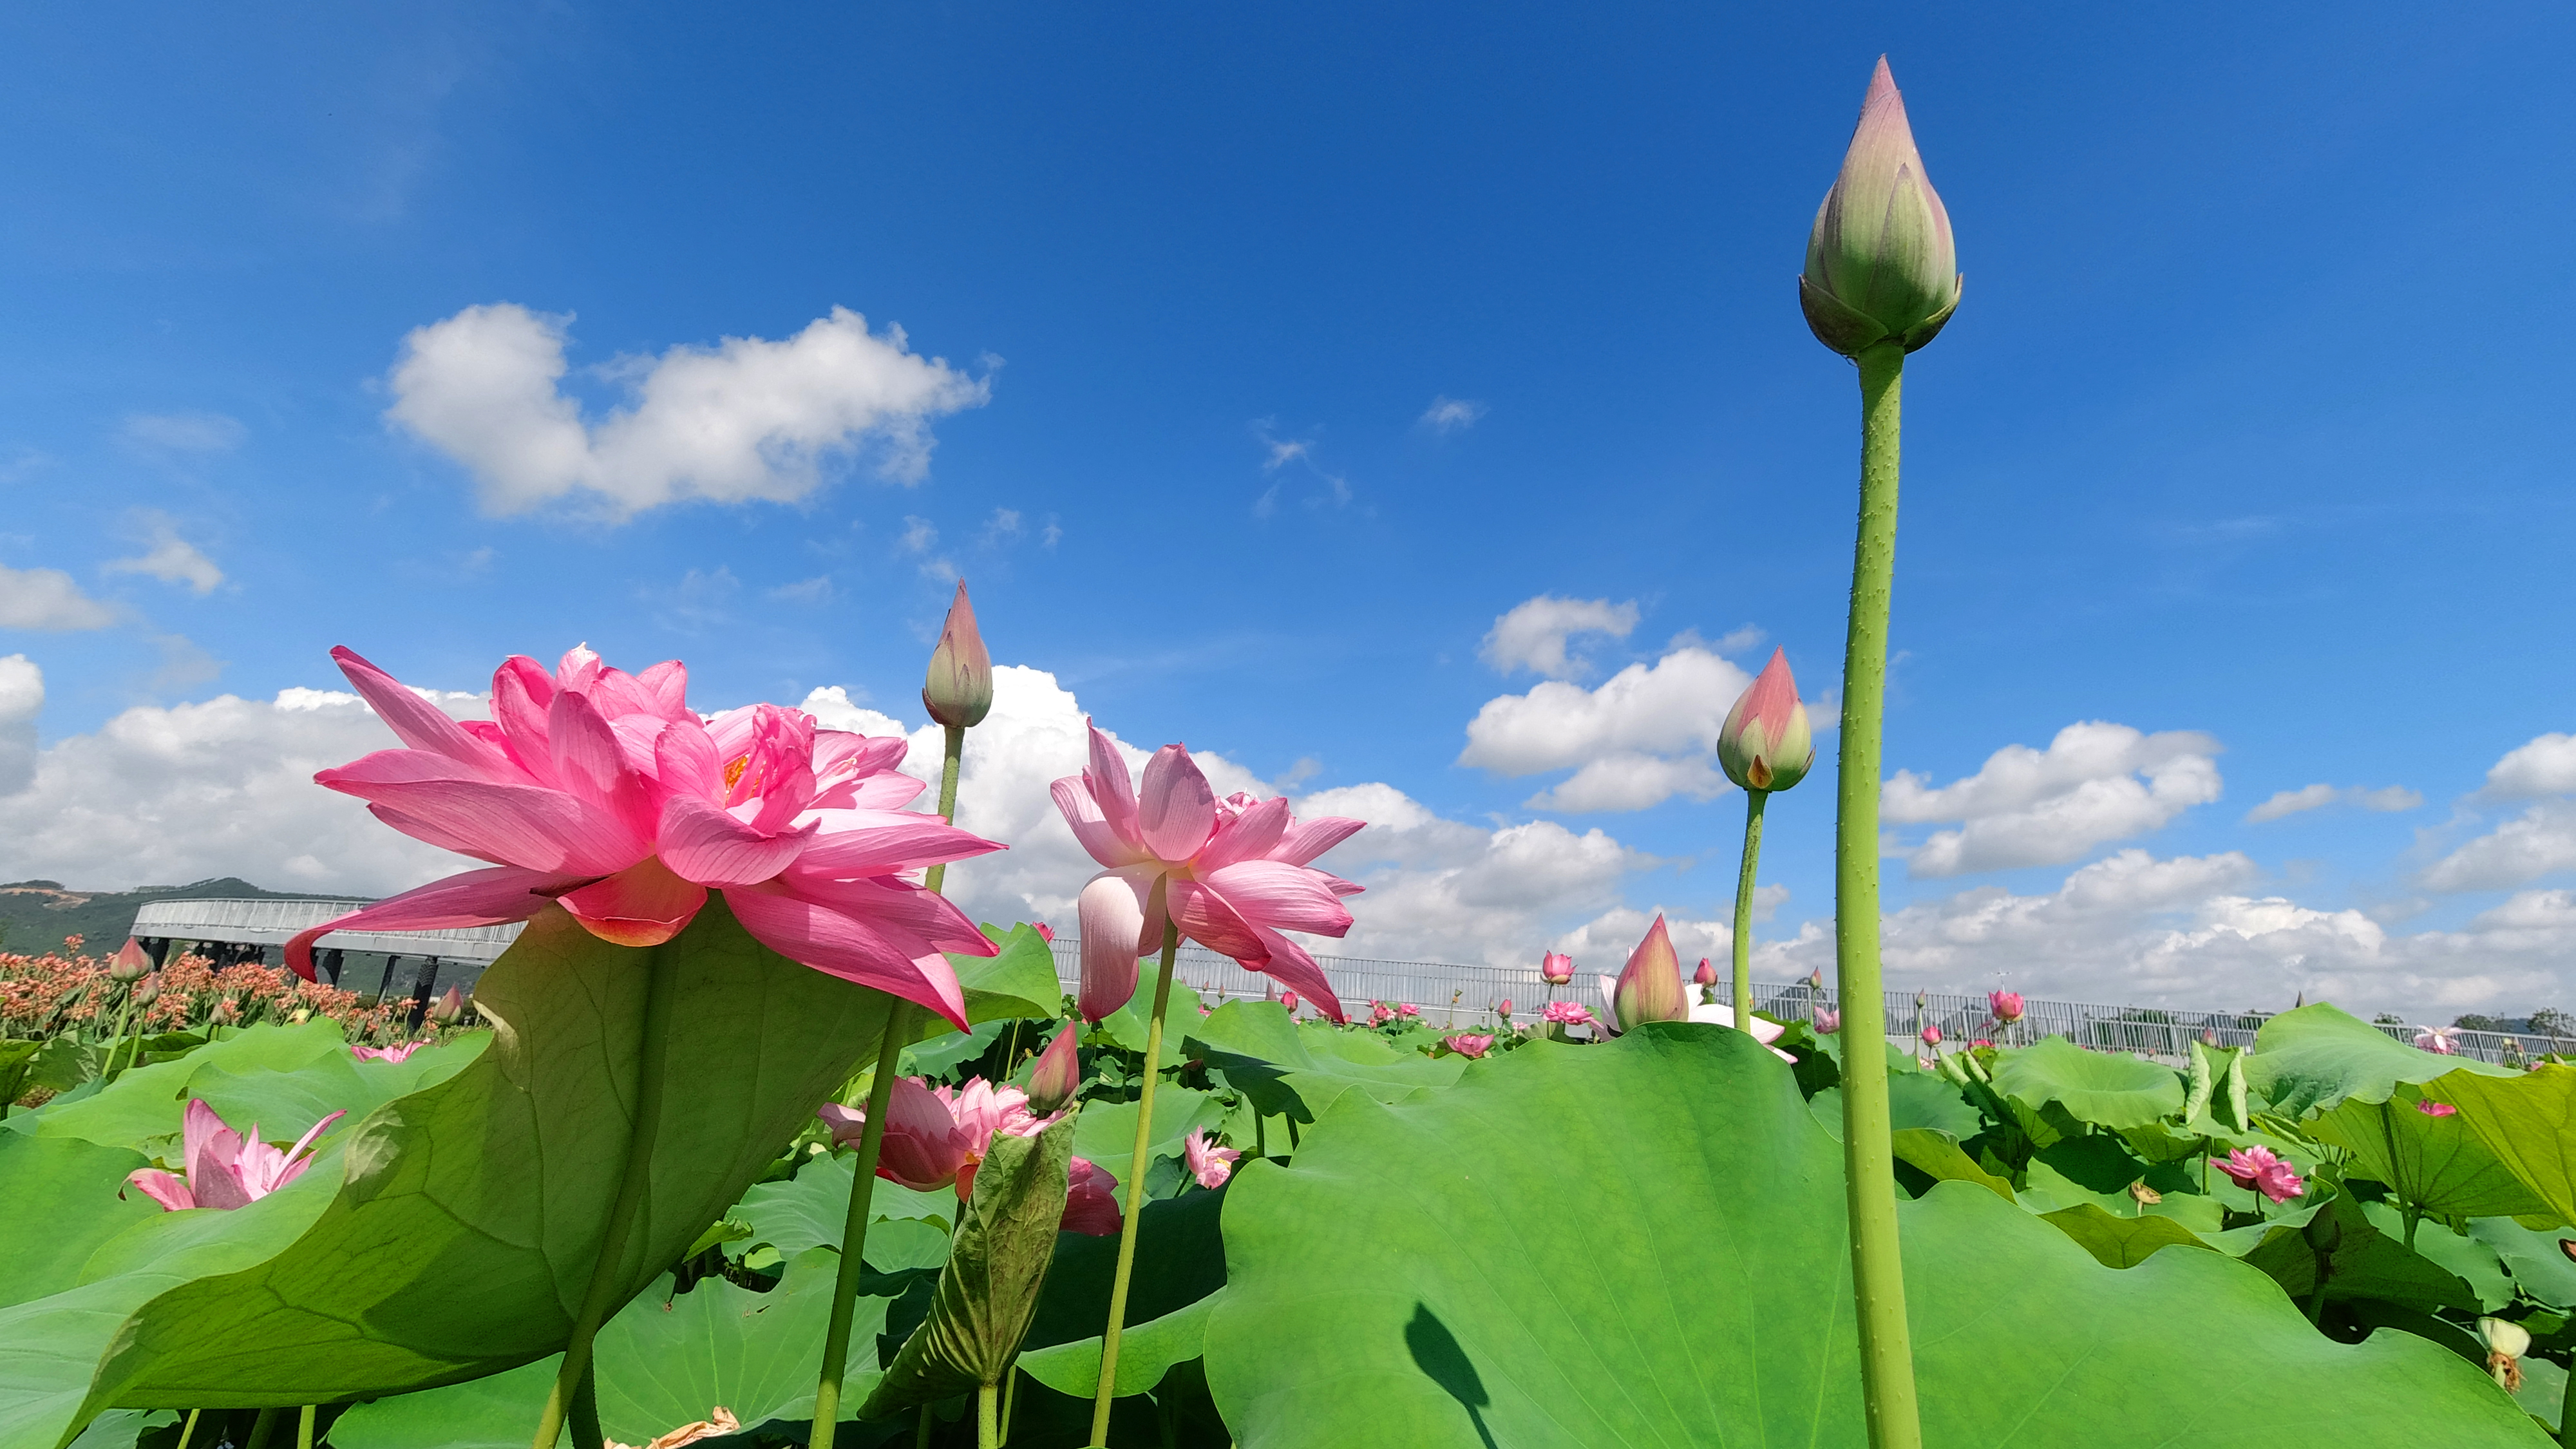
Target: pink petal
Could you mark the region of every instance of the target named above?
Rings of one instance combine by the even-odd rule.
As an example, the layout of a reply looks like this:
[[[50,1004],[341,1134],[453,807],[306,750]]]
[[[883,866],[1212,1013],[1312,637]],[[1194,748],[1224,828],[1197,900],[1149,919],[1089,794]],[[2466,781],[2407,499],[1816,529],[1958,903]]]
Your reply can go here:
[[[649,857],[626,870],[562,894],[557,899],[592,935],[615,944],[638,947],[657,945],[676,937],[702,907],[707,895],[705,886],[677,875],[657,857]]]
[[[867,776],[835,792],[836,803],[843,808],[874,810],[894,810],[903,808],[916,799],[927,787],[927,783],[895,772],[882,772]]]
[[[1122,755],[1104,733],[1086,721],[1088,736],[1088,763],[1085,773],[1086,784],[1104,819],[1121,841],[1141,851],[1144,847],[1138,823],[1137,799]]]
[[[1122,1230],[1123,1219],[1116,1196],[1117,1179],[1086,1159],[1076,1157],[1071,1161],[1066,1209],[1059,1226],[1061,1230],[1097,1237],[1114,1236]]]
[[[713,803],[724,795],[723,764],[716,742],[703,724],[692,718],[670,722],[655,740],[655,775],[665,797],[684,794]]]
[[[1268,952],[1268,959],[1256,969],[1295,991],[1301,996],[1319,1004],[1324,1013],[1338,1024],[1347,1020],[1343,1007],[1321,968],[1301,945],[1274,930],[1255,924],[1251,927]]]
[[[1102,814],[1086,776],[1057,779],[1050,787],[1055,804],[1082,847],[1101,865],[1113,868],[1138,863],[1148,858],[1144,848],[1121,837]]]
[[[514,760],[536,783],[552,785],[555,779],[546,725],[547,708],[555,694],[553,680],[537,662],[525,656],[511,656],[495,670],[491,700],[492,713]]]
[[[1323,873],[1273,860],[1250,860],[1201,875],[1204,885],[1221,893],[1228,904],[1245,919],[1276,929],[1296,930],[1338,937],[1344,935],[1354,921]]]
[[[1341,817],[1325,817],[1293,825],[1277,848],[1270,852],[1271,858],[1297,865],[1306,865],[1366,825],[1364,820]]]
[[[273,1176],[260,1190],[261,1196],[292,1181],[311,1165],[311,1159],[305,1155],[315,1142],[330,1126],[348,1114],[344,1109],[334,1111],[318,1121],[285,1152]]]
[[[962,992],[948,963],[936,951],[909,958],[868,924],[798,896],[775,882],[726,888],[724,898],[749,933],[784,956],[815,969],[883,991],[933,1010],[960,1030],[967,1029]]]
[[[863,921],[896,944],[918,951],[926,948],[981,957],[997,956],[1000,948],[990,941],[966,914],[940,894],[892,877],[848,879],[809,875],[800,868],[791,868],[779,882],[802,898]]]
[[[660,856],[681,877],[711,886],[746,885],[773,878],[799,857],[818,828],[810,824],[772,835],[761,832],[701,798],[687,795],[673,795],[664,802],[659,833]]]
[[[130,1173],[127,1182],[161,1205],[164,1209],[174,1211],[193,1209],[197,1204],[185,1183],[175,1175],[158,1169],[144,1169]]]
[[[1006,848],[942,822],[935,816],[896,810],[831,810],[818,813],[819,832],[807,844],[794,865],[799,875],[851,878],[893,874],[918,867],[961,860]]]
[[[441,710],[350,649],[335,647],[331,653],[360,695],[397,736],[414,749],[445,757],[487,779],[513,779],[521,773],[489,745],[475,738]]]
[[[1153,883],[1159,872],[1152,866],[1132,866],[1100,873],[1085,885],[1076,902],[1080,934],[1080,967],[1079,1010],[1086,1019],[1095,1023],[1124,1005],[1134,994]]]
[[[602,668],[600,656],[583,644],[568,650],[561,658],[556,673],[557,689],[586,690],[594,682]]]
[[[1202,876],[1236,862],[1267,857],[1276,849],[1292,821],[1286,797],[1274,797],[1257,804],[1221,828],[1196,857],[1193,868]]]
[[[1142,841],[1155,856],[1166,861],[1188,861],[1208,841],[1216,822],[1215,798],[1211,786],[1181,743],[1158,749],[1147,765],[1138,803],[1138,827]]]
[[[1246,921],[1224,897],[1204,883],[1175,879],[1167,883],[1167,897],[1172,917],[1185,936],[1214,951],[1249,965],[1265,960],[1267,951]]]
[[[657,812],[646,784],[631,765],[624,743],[590,699],[580,693],[559,692],[548,709],[548,731],[553,763],[561,788],[594,806],[613,812],[630,830],[649,839]]]
[[[556,894],[589,881],[592,877],[497,867],[454,875],[375,903],[299,933],[285,948],[290,965],[306,980],[312,980],[311,945],[318,937],[334,931],[366,929],[423,930],[500,924],[526,920],[548,905]]]
[[[509,865],[490,853],[482,841],[462,835],[445,825],[433,825],[386,805],[371,802],[365,807],[369,813],[390,827],[415,839],[498,866]]]
[[[638,679],[655,701],[656,712],[674,723],[684,718],[695,720],[686,707],[687,670],[682,661],[670,660],[655,664],[642,671]]]
[[[448,839],[474,842],[478,854],[529,869],[601,874],[621,869],[650,853],[648,841],[615,814],[563,791],[530,785],[495,784],[466,776],[462,767],[419,751],[384,751],[315,775],[318,784],[386,806]]]

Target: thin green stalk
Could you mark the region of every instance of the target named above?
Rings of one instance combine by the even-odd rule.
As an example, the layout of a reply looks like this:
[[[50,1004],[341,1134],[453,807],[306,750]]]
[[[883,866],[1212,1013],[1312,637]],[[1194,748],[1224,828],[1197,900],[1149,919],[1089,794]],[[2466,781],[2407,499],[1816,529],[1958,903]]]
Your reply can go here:
[[[314,1449],[318,1405],[305,1405],[300,1409],[297,1434],[297,1449]]]
[[[116,1058],[126,1045],[128,1029],[132,1016],[134,1004],[135,983],[127,983],[124,997],[110,1051],[106,1055],[101,1075],[109,1080],[113,1081]]]
[[[1159,1075],[1159,1055],[1179,940],[1177,925],[1168,915],[1147,1039],[1136,1132],[1126,1188],[1125,1208],[1108,1315],[1102,1338],[1102,1352],[1089,1445],[1094,1449],[1105,1449],[1115,1393],[1115,1375],[1140,1222],[1151,1137],[1153,1102]]]
[[[1751,1012],[1753,996],[1750,963],[1753,897],[1768,790],[1751,789],[1747,790],[1747,813],[1734,915],[1732,949],[1732,1007],[1736,1025],[1748,1035],[1753,1033]]]
[[[930,1444],[934,1425],[933,1404],[925,1402],[920,1409],[917,1424],[915,1449],[927,1449]]]
[[[596,1361],[584,1371],[576,1390],[571,1411],[572,1430],[579,1449],[600,1449],[606,1442],[598,1410]]]
[[[191,1408],[188,1414],[181,1438],[178,1442],[177,1449],[188,1449],[200,1416],[202,1412],[202,1408]],[[2571,1375],[2571,1380],[2576,1380],[2576,1375]]]
[[[2422,1215],[2414,1203],[2402,1203],[2404,1227],[2403,1244],[2410,1251],[2414,1249],[2417,1230]]]
[[[678,953],[666,945],[649,948],[649,964],[636,1081],[636,1110],[616,1197],[611,1206],[600,1251],[575,1317],[563,1359],[532,1441],[533,1449],[554,1449],[579,1385],[590,1369],[594,1342],[600,1327],[621,1303],[622,1264],[649,1184],[651,1162],[661,1120],[673,999],[677,992]]]
[[[1879,819],[1884,691],[1897,517],[1903,349],[1892,340],[1866,349],[1857,358],[1864,407],[1861,494],[1843,684],[1836,857],[1838,979],[1844,1006],[1844,1142],[1847,1199],[1867,1423],[1872,1449],[1919,1449],[1922,1443],[1896,1219],[1889,1090],[1884,1051],[1886,1016],[1880,962]]]
[[[2571,1362],[2562,1396],[2561,1420],[2558,1441],[2563,1449],[2567,1446],[2576,1446],[2576,1360]]]
[[[897,999],[890,1006],[871,1083],[846,1214],[834,1294],[809,1441],[809,1449],[830,1449],[835,1441],[864,1250],[888,1106],[901,1055],[911,1033],[912,1007]],[[953,822],[962,761],[963,726],[946,726],[938,806],[942,821]],[[944,888],[945,863],[926,869],[924,887],[935,894]]]
[[[284,1412],[282,1408],[271,1407],[259,1409],[245,1449],[266,1449]]]
[[[1003,1396],[1000,1435],[1001,1442],[1008,1443],[1015,1402],[1017,1381],[1020,1375],[1015,1363],[1006,1378]]]
[[[978,1449],[997,1449],[1000,1443],[998,1401],[999,1397],[998,1384],[980,1385],[977,1393]]]

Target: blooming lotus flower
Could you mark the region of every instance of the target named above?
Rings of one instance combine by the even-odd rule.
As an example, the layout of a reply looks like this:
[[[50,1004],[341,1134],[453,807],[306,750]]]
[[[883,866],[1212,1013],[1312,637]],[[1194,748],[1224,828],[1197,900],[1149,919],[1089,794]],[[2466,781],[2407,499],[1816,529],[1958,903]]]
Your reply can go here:
[[[1682,992],[1678,958],[1672,946],[1664,919],[1659,913],[1615,981],[1603,977],[1605,997],[1612,1004],[1620,1030],[1628,1030],[1648,1021],[1688,1020],[1691,1012]]]
[[[1371,1025],[1382,1027],[1392,1021],[1396,1014],[1393,1008],[1382,1002],[1371,1002]]]
[[[135,939],[129,937],[122,947],[111,957],[107,973],[112,980],[128,984],[137,981],[150,972],[152,965],[150,958]]]
[[[1813,1023],[1816,1031],[1821,1034],[1833,1034],[1838,1032],[1840,1024],[1840,1014],[1837,1010],[1819,1007],[1813,1013]]]
[[[966,728],[978,724],[989,714],[993,697],[992,667],[964,583],[961,578],[929,665],[921,700],[931,718],[945,727]]]
[[[2426,1099],[2419,1099],[2415,1104],[2418,1111],[2429,1117],[2441,1118],[2455,1115],[2458,1110],[2455,1105]]]
[[[1125,763],[1106,735],[1089,727],[1089,768],[1052,784],[1053,799],[1077,838],[1103,869],[1085,885],[1077,901],[1081,927],[1080,1012],[1094,1022],[1123,1005],[1134,994],[1139,957],[1161,950],[1167,918],[1181,934],[1305,994],[1336,1022],[1346,1020],[1338,998],[1308,951],[1281,933],[1291,930],[1342,937],[1353,921],[1339,899],[1362,888],[1310,866],[1312,861],[1365,824],[1345,817],[1295,823],[1284,797],[1257,801],[1243,793],[1220,802],[1183,744],[1166,745],[1146,765],[1141,793],[1132,787]]]
[[[1813,227],[1800,286],[1801,305],[1815,335],[1830,348],[1849,357],[1888,339],[1898,341],[1910,352],[1928,343],[1954,313],[1960,293],[1954,241],[1946,209],[1928,181],[1890,70],[1883,56],[1877,65],[1841,172],[1824,200]]]
[[[2020,994],[2009,991],[1997,990],[1989,993],[1990,1010],[1996,1021],[2006,1024],[2017,1022],[2023,1016],[2025,1007],[2024,999]]]
[[[1184,1141],[1185,1163],[1188,1171],[1201,1187],[1212,1190],[1222,1186],[1228,1181],[1241,1154],[1238,1150],[1216,1145],[1208,1138],[1204,1128],[1193,1128]]]
[[[2265,1146],[2232,1150],[2226,1158],[2213,1158],[2209,1161],[2240,1186],[2257,1190],[2276,1204],[2304,1194],[2304,1182],[2291,1165]]]
[[[185,1180],[164,1170],[146,1169],[130,1173],[128,1183],[171,1211],[199,1208],[235,1210],[274,1192],[298,1178],[312,1163],[309,1151],[317,1138],[346,1113],[337,1110],[322,1118],[284,1152],[261,1139],[255,1123],[247,1134],[232,1130],[203,1099],[192,1099],[183,1117],[182,1145]]]
[[[1938,1025],[1926,1024],[1919,1033],[1925,1045],[1937,1047],[1945,1039]]]
[[[2413,1042],[2417,1048],[2433,1053],[2447,1055],[2456,1053],[2458,1027],[2432,1027],[2419,1025]]]
[[[377,1060],[400,1064],[424,1045],[424,1041],[415,1040],[386,1048],[380,1048],[359,1044],[350,1046],[352,1056],[359,1060]]]
[[[1775,648],[1773,657],[1729,711],[1718,738],[1717,759],[1730,780],[1748,790],[1773,791],[1789,789],[1803,779],[1812,765],[1815,751],[1810,723],[1783,651]]]
[[[1578,1003],[1567,1001],[1551,1001],[1545,1005],[1542,1014],[1543,1021],[1550,1024],[1571,1026],[1592,1024],[1594,1019],[1588,1007]]]
[[[1417,1005],[1410,1003],[1402,1003],[1397,1006],[1396,1011],[1399,1018],[1414,1018],[1419,1016],[1419,1009]]]
[[[1562,953],[1550,952],[1544,954],[1541,967],[1541,978],[1550,985],[1564,985],[1571,981],[1573,974],[1573,964],[1570,956]]]
[[[1123,1216],[1116,1195],[1117,1182],[1113,1176],[1086,1159],[1075,1157],[1070,1164],[1067,1205],[1060,1226],[1060,1230],[1101,1237],[1118,1235],[1123,1225]]]
[[[1078,1054],[1078,1030],[1069,1022],[1039,1056],[1032,1070],[1027,1096],[1030,1110],[1038,1114],[1053,1114],[1072,1101],[1081,1088],[1081,1072]]]
[[[1755,1039],[1783,1061],[1794,1063],[1795,1057],[1771,1045],[1785,1033],[1785,1026],[1753,1014],[1747,1029]],[[1703,1003],[1689,1007],[1689,1020],[1732,1028],[1736,1026],[1735,1014],[1729,1006],[1716,1003]]]
[[[678,935],[716,888],[749,934],[793,961],[924,1005],[964,1028],[963,996],[942,951],[989,957],[999,952],[964,915],[906,873],[1002,848],[929,816],[900,809],[925,787],[894,770],[907,742],[821,729],[807,713],[762,704],[702,719],[685,704],[685,668],[673,660],[630,676],[578,647],[550,675],[532,659],[513,656],[495,672],[491,720],[458,722],[349,649],[333,651],[345,675],[405,744],[316,775],[318,783],[365,800],[379,819],[412,836],[492,863],[370,905],[300,934],[288,943],[289,964],[311,981],[313,941],[332,930],[458,928],[527,920],[554,902],[599,938],[630,946],[656,945]]]
[[[1445,1036],[1442,1040],[1444,1046],[1452,1053],[1472,1060],[1484,1057],[1490,1051],[1496,1039],[1492,1034],[1468,1033]]]

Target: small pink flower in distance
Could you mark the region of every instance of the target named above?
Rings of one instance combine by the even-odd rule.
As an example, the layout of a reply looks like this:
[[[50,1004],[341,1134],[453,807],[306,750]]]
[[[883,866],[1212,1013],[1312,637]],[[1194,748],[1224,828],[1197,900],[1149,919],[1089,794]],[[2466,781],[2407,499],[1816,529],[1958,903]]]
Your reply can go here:
[[[1833,1034],[1838,1032],[1840,1024],[1840,1013],[1833,1009],[1819,1007],[1813,1013],[1813,1022],[1816,1031],[1821,1034]]]
[[[2017,992],[1999,990],[1988,993],[1991,1013],[1998,1022],[2010,1024],[2021,1020],[2025,1007],[2024,998]]]
[[[1051,945],[1055,939],[1055,933],[1048,924],[1040,922],[1033,924],[1033,928],[1040,938]]]
[[[1541,969],[1542,980],[1553,985],[1563,985],[1569,983],[1573,976],[1573,963],[1570,956],[1562,953],[1550,952],[1544,954]]]
[[[1482,1058],[1489,1052],[1495,1040],[1491,1034],[1462,1033],[1443,1037],[1443,1045],[1455,1054],[1470,1059]]]
[[[1398,1005],[1397,1011],[1398,1017],[1409,1018],[1419,1016],[1419,1007],[1410,1003]]]
[[[1394,1019],[1395,1013],[1392,1008],[1381,1002],[1371,1002],[1371,1019],[1373,1025],[1382,1026]]]
[[[1971,1042],[1972,1047],[1978,1049],[1992,1049],[1995,1044],[1991,1039],[1979,1038]]]
[[[2417,1110],[2428,1117],[2442,1118],[2455,1115],[2458,1110],[2455,1105],[2421,1098],[2416,1104]]]
[[[1497,1014],[1506,1021],[1510,1020],[1513,1014],[1513,1000],[1505,997],[1496,1007]]]
[[[1586,1025],[1593,1021],[1592,1015],[1587,1007],[1579,1003],[1564,1001],[1553,1001],[1546,1004],[1542,1014],[1543,1020],[1549,1024],[1566,1025]]]
[[[241,1208],[274,1192],[301,1175],[313,1162],[308,1152],[317,1138],[346,1112],[334,1111],[320,1120],[283,1153],[259,1137],[256,1123],[247,1134],[232,1130],[203,1099],[192,1099],[183,1119],[183,1156],[185,1180],[163,1170],[145,1169],[130,1174],[127,1182],[169,1210]]]
[[[1194,1128],[1184,1140],[1184,1152],[1187,1169],[1202,1188],[1213,1189],[1223,1186],[1229,1179],[1241,1155],[1238,1150],[1216,1145],[1208,1139],[1204,1128]]]
[[[2419,1026],[2413,1044],[2420,1049],[2437,1054],[2449,1055],[2457,1052],[2456,1028]]]
[[[953,1185],[961,1202],[971,1197],[973,1178],[995,1135],[1032,1136],[1056,1119],[1035,1115],[1021,1089],[972,1079],[963,1089],[930,1088],[916,1077],[896,1079],[889,1098],[887,1126],[882,1137],[877,1174],[920,1192]],[[816,1113],[830,1128],[837,1144],[856,1147],[865,1126],[865,1111],[827,1103]]]
[[[1702,958],[1693,975],[1694,983],[1702,987],[1711,987],[1717,982],[1717,976],[1709,958]]]
[[[2209,1161],[2240,1186],[2256,1190],[2276,1203],[2304,1195],[2304,1184],[2290,1164],[2264,1146],[2232,1150],[2226,1158],[2213,1158]]]
[[[1070,1163],[1067,1204],[1060,1226],[1060,1230],[1098,1237],[1113,1236],[1119,1233],[1124,1223],[1116,1195],[1117,1179],[1086,1159],[1076,1156]]]
[[[1282,993],[1280,1000],[1287,1012],[1293,1016],[1299,1011],[1299,996],[1294,990],[1289,990]]]
[[[1937,1046],[1945,1039],[1938,1025],[1928,1024],[1922,1029],[1921,1038],[1926,1046]]]
[[[377,1060],[395,1063],[402,1062],[427,1043],[415,1040],[403,1043],[392,1047],[380,1048],[363,1045],[354,1045],[349,1049],[357,1060]]]

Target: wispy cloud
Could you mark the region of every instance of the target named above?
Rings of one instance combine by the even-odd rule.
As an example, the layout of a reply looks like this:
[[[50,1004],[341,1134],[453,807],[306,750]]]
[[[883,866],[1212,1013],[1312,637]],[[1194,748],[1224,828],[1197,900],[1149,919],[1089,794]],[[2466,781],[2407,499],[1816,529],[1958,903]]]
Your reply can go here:
[[[1418,421],[1418,425],[1443,436],[1470,428],[1487,413],[1488,405],[1480,401],[1450,398],[1439,394]]]
[[[142,510],[133,519],[146,550],[137,556],[111,561],[103,567],[110,574],[140,574],[169,583],[184,584],[200,596],[207,595],[224,582],[226,574],[199,549],[181,537],[169,516],[154,510]]]
[[[155,451],[203,455],[229,451],[244,442],[248,432],[240,422],[224,414],[200,410],[159,414],[136,413],[125,416],[119,432],[127,442]]]
[[[0,627],[44,631],[81,631],[105,628],[117,622],[117,613],[107,605],[87,596],[69,575],[59,570],[42,568],[19,570],[0,565]]]
[[[2404,787],[2371,788],[2359,786],[2338,787],[2320,782],[2294,790],[2282,790],[2251,809],[2245,817],[2246,823],[2262,823],[2338,804],[2348,804],[2373,812],[2398,812],[2419,808],[2424,802],[2421,793]]]
[[[831,577],[827,574],[809,579],[778,586],[767,591],[768,597],[779,601],[815,607],[830,603],[835,597],[836,591]]]

